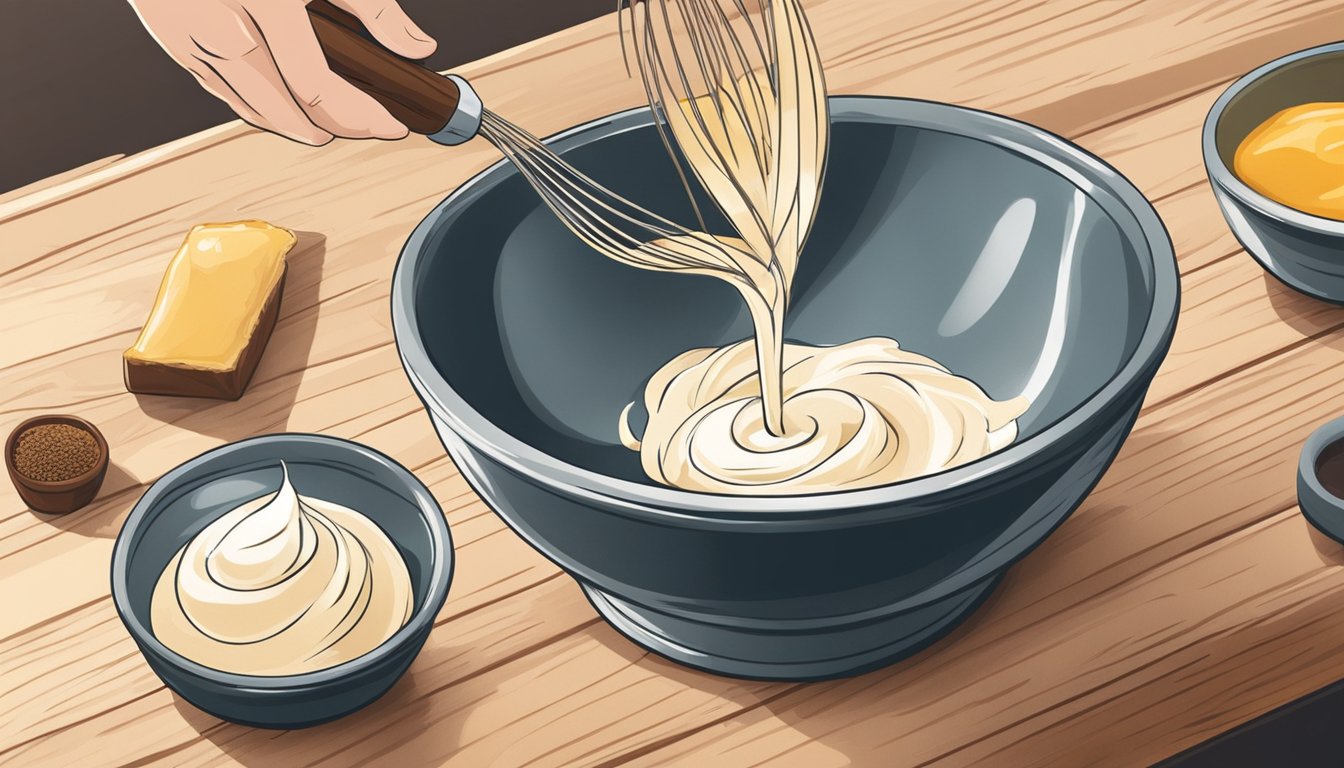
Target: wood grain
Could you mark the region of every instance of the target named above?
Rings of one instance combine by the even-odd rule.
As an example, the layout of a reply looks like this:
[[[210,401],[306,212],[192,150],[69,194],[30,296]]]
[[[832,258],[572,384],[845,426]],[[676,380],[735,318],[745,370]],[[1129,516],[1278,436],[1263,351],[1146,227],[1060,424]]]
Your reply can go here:
[[[634,762],[686,764],[1058,764],[1151,762],[1344,675],[1343,552],[1310,533],[1293,506],[1292,469],[1301,439],[1337,408],[1344,314],[1268,282],[1227,232],[1203,180],[1197,128],[1222,85],[1265,59],[1329,39],[1344,11],[1331,3],[918,2],[877,4],[824,0],[808,4],[834,91],[934,97],[1021,116],[1063,133],[1114,163],[1154,200],[1177,246],[1185,295],[1177,339],[1122,456],[1084,507],[1011,575],[987,606],[947,640],[907,663],[851,681],[803,686],[742,682],[693,673],[641,652],[599,621],[570,581],[508,531],[473,495],[445,457],[397,363],[386,306],[391,262],[410,227],[448,190],[497,157],[484,143],[443,150],[417,138],[390,145],[348,141],[314,151],[234,124],[0,202],[0,274],[9,312],[0,315],[0,410],[10,422],[48,410],[72,410],[98,423],[112,443],[114,467],[98,503],[66,519],[28,513],[7,487],[0,510],[0,588],[7,597],[0,634],[0,761],[20,765],[114,763],[291,765],[316,761],[562,765]],[[460,557],[452,594],[423,653],[389,697],[350,719],[308,731],[277,734],[220,723],[172,696],[145,666],[112,611],[105,578],[112,537],[145,484],[181,460],[228,440],[283,428],[352,437],[395,456],[422,477],[445,507]],[[191,223],[244,216],[265,218],[306,232],[293,259],[280,322],[248,395],[238,403],[208,404],[125,395],[116,362],[143,320],[165,261]],[[491,108],[542,134],[640,102],[639,87],[622,76],[612,20],[603,19],[464,68]]]

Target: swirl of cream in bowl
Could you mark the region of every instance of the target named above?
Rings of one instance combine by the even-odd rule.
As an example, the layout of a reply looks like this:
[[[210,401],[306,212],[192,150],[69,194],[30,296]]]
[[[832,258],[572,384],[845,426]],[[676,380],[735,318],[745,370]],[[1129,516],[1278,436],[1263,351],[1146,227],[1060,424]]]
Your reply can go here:
[[[902,349],[890,338],[868,338],[832,347],[816,347],[791,343],[783,345],[783,435],[773,435],[763,420],[753,341],[748,340],[717,349],[695,349],[676,357],[653,376],[644,393],[649,419],[641,439],[630,428],[628,406],[619,424],[623,444],[640,452],[643,469],[655,480],[679,488],[709,492],[779,495],[869,487],[931,474],[976,460],[1011,443],[1016,438],[1016,420],[1028,406],[1024,398],[995,402],[972,381],[956,375],[929,358]]]
[[[327,668],[355,659],[382,644],[407,622],[413,611],[412,583],[403,558],[386,534],[364,514],[336,503],[297,494],[282,463],[283,481],[278,491],[243,503],[207,526],[178,552],[159,577],[150,603],[153,634],[168,648],[200,664],[220,671],[261,676],[295,675]]]

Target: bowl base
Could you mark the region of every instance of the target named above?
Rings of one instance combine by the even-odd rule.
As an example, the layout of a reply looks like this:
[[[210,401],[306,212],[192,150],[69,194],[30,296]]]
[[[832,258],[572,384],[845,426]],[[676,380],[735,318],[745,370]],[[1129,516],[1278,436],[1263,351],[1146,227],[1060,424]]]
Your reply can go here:
[[[1004,574],[998,573],[942,600],[891,617],[850,623],[842,617],[826,625],[803,629],[792,627],[771,630],[768,626],[736,627],[725,624],[721,616],[674,615],[626,602],[589,584],[580,583],[589,601],[608,623],[639,646],[684,665],[720,675],[774,681],[807,681],[831,679],[859,674],[906,659],[938,640],[967,618],[993,591]]]

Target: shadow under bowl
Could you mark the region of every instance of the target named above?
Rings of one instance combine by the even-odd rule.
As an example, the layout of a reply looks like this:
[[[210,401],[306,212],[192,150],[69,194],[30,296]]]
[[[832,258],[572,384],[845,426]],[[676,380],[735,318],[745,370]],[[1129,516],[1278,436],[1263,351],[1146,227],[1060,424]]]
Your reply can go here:
[[[356,443],[319,435],[275,434],[244,440],[207,452],[168,472],[146,491],[131,513],[115,543],[111,567],[112,592],[117,611],[151,668],[170,689],[209,714],[240,724],[272,728],[297,728],[319,724],[359,710],[383,694],[401,677],[424,644],[447,595],[454,561],[450,534],[438,504],[418,478],[387,456]],[[318,671],[288,676],[259,676],[228,673],[205,667],[167,648],[151,632],[150,606],[154,585],[174,555],[208,524],[245,501],[276,492],[282,481],[280,462],[284,461],[298,493],[333,501],[364,513],[386,533],[402,555],[411,578],[415,609],[407,624],[377,648],[349,662]]]
[[[949,630],[979,605],[1008,567],[1042,541],[1086,496],[1119,450],[1174,333],[1180,289],[1170,239],[1148,201],[1113,169],[1062,138],[999,116],[931,102],[869,97],[831,98],[833,131],[825,194],[796,278],[785,336],[804,343],[833,344],[884,334],[974,380],[998,400],[1025,394],[1031,402],[1015,444],[982,460],[929,477],[877,488],[787,497],[726,496],[682,491],[654,484],[618,438],[617,417],[663,363],[688,349],[729,343],[751,336],[741,298],[719,280],[640,271],[606,259],[569,234],[510,166],[500,163],[458,189],[419,225],[402,251],[393,284],[393,321],[402,362],[451,457],[478,493],[525,540],[576,578],[602,616],[639,645],[691,666],[734,676],[803,680],[858,673],[910,655]],[[646,108],[604,118],[554,137],[548,142],[578,168],[639,204],[684,222],[695,219]],[[704,212],[715,207],[697,190]],[[710,229],[731,231],[720,217]]]
[[[1324,301],[1344,304],[1344,222],[1299,211],[1264,196],[1239,179],[1233,171],[1236,149],[1253,130],[1281,110],[1311,102],[1344,102],[1344,41],[1292,53],[1263,65],[1237,80],[1217,99],[1206,118],[1202,136],[1203,158],[1213,191],[1228,224],[1238,241],[1269,273],[1294,290]]]

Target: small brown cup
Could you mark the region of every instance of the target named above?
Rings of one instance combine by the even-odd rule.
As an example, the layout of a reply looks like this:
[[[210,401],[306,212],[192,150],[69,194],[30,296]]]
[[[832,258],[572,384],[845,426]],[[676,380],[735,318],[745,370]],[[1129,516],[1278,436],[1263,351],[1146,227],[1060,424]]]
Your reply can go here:
[[[54,514],[66,514],[84,507],[96,497],[106,474],[109,464],[109,454],[107,442],[99,430],[86,420],[71,415],[44,415],[28,419],[19,424],[10,434],[5,444],[5,461],[10,477],[20,496],[31,509],[40,512]],[[92,435],[99,447],[99,458],[92,469],[74,478],[57,482],[40,481],[25,476],[15,467],[14,454],[19,436],[29,428],[46,424],[64,424],[76,427]]]

